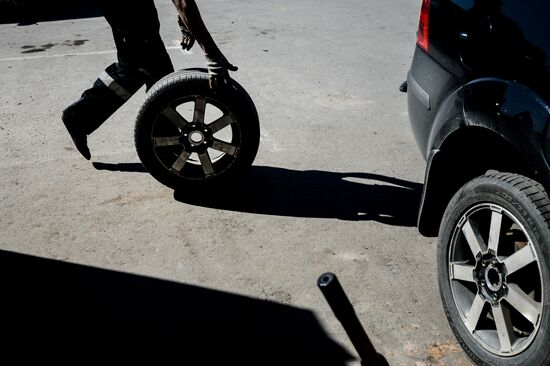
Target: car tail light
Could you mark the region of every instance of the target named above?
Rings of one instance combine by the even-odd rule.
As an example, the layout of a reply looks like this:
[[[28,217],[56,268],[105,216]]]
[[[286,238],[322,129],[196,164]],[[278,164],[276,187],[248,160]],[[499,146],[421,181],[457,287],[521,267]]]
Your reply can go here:
[[[417,34],[417,44],[428,53],[429,47],[429,20],[430,0],[423,0],[422,5],[420,17],[418,33]]]

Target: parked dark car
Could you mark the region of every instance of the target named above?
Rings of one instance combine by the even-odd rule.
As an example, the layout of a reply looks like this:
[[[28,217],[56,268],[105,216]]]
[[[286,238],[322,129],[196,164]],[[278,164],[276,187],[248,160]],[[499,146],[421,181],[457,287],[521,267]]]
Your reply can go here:
[[[550,365],[550,200],[547,193],[550,188],[550,130],[550,0],[423,0],[416,49],[407,81],[409,115],[413,134],[427,163],[423,196],[418,222],[419,231],[426,236],[438,236],[437,268],[440,294],[448,321],[460,344],[474,362],[480,365]]]

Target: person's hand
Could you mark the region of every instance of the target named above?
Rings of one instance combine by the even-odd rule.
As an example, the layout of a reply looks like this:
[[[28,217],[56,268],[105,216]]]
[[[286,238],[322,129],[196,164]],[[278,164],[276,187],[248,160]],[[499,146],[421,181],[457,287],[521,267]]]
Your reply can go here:
[[[182,35],[182,39],[180,43],[182,47],[182,49],[189,51],[195,43],[195,39],[193,35],[189,30],[188,28],[182,20],[178,14],[178,24],[180,28]]]
[[[214,57],[206,54],[207,62],[207,67],[209,75],[209,82],[210,88],[214,89],[223,86],[228,86],[230,82],[230,77],[228,71],[237,71],[239,68],[233,65],[226,59],[224,55],[220,53],[219,55]]]

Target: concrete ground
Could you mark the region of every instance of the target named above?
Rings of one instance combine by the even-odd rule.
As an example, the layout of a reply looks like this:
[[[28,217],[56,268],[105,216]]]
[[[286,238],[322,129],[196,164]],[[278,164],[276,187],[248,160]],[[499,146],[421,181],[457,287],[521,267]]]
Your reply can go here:
[[[410,65],[421,2],[414,0],[363,1],[203,0],[199,2],[206,24],[230,61],[240,67],[233,75],[250,93],[259,111],[262,142],[252,172],[256,185],[245,205],[227,205],[182,199],[141,170],[133,141],[133,123],[144,94],[141,90],[88,140],[95,166],[78,155],[60,120],[61,111],[77,97],[115,57],[110,31],[103,18],[67,19],[24,26],[0,24],[0,80],[4,90],[0,98],[0,249],[180,282],[277,302],[313,311],[331,337],[355,354],[350,342],[314,283],[325,270],[337,273],[371,339],[392,365],[466,365],[471,363],[456,342],[444,316],[437,287],[435,254],[437,240],[421,237],[414,225],[425,165],[409,128],[405,95],[397,91]],[[205,66],[199,47],[184,55],[172,42],[180,37],[171,1],[156,0],[162,24],[162,34],[176,68]]]

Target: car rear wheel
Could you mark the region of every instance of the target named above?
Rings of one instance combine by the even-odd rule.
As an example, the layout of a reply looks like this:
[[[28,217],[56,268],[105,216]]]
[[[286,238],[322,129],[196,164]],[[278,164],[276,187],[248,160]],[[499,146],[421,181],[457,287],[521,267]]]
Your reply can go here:
[[[541,184],[520,175],[505,173],[491,173],[470,181],[457,192],[447,207],[440,228],[438,248],[438,274],[440,294],[449,323],[460,344],[477,365],[550,365],[550,333],[548,329],[550,318],[550,266],[550,199]]]

